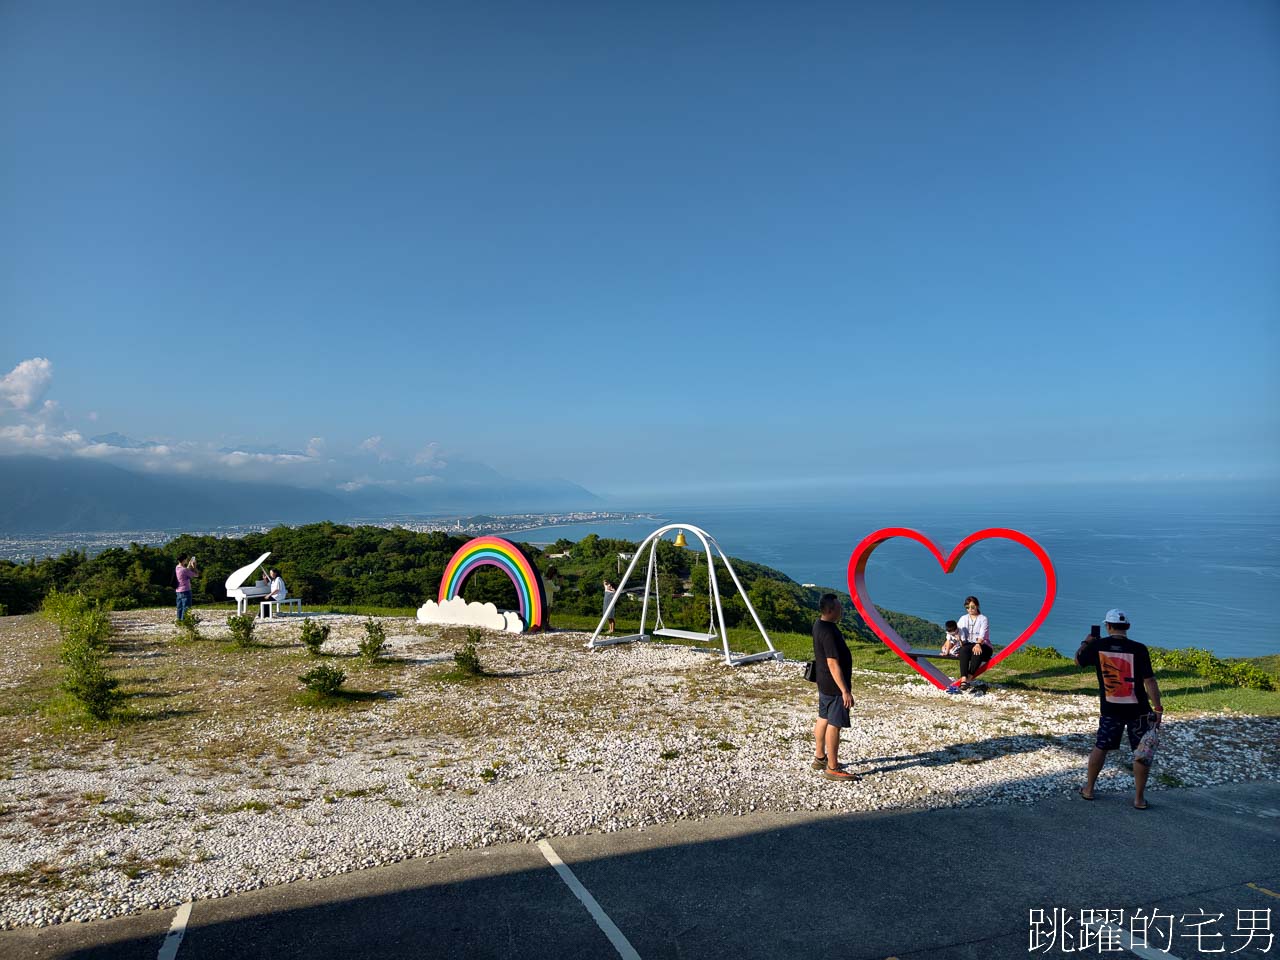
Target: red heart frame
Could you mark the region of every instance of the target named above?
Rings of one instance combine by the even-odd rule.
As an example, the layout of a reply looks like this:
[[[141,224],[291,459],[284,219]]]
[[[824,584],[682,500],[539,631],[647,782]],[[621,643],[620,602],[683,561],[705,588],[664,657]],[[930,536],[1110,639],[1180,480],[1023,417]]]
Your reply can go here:
[[[908,528],[895,527],[881,529],[865,537],[852,552],[848,567],[848,582],[852,598],[863,619],[883,642],[922,676],[940,689],[944,689],[952,681],[938,668],[928,661],[923,665],[905,653],[911,647],[884,621],[867,594],[865,576],[867,563],[875,549],[890,539],[903,537],[914,540],[927,548],[939,562],[945,574],[950,574],[958,562],[973,545],[986,539],[1009,539],[1028,549],[1040,562],[1046,577],[1045,597],[1038,614],[1029,626],[1014,640],[990,660],[985,669],[990,670],[1021,646],[1037,631],[1047,617],[1056,596],[1056,573],[1047,552],[1032,538],[1018,531],[1005,528],[990,528],[973,533],[958,544],[945,559],[938,547],[922,533]]]

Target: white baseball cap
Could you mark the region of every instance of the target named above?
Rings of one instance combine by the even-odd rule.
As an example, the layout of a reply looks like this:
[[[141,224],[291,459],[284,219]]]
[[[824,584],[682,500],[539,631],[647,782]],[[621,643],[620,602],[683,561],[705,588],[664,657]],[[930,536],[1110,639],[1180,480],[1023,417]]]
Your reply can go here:
[[[1126,613],[1122,610],[1118,609],[1112,609],[1107,612],[1104,619],[1104,623],[1127,628],[1131,625]]]

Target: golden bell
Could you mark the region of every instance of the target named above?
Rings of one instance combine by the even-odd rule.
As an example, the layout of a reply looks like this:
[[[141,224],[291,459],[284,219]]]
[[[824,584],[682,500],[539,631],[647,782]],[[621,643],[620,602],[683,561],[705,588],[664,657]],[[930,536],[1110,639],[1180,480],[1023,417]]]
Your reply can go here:
[[[683,530],[678,530],[674,543],[676,547],[684,548],[687,547],[687,542]]]

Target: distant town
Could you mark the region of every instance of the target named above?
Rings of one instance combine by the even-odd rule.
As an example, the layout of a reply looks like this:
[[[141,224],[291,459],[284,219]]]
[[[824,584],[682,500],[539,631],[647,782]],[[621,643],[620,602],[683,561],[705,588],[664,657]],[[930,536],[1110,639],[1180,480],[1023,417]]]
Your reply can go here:
[[[161,545],[185,533],[201,536],[238,537],[269,530],[280,524],[260,523],[201,529],[168,529],[125,531],[61,532],[42,535],[10,536],[0,533],[0,559],[20,561],[58,555],[71,550],[83,551],[92,556],[114,547],[127,548],[131,543]],[[443,532],[456,535],[475,536],[490,534],[530,533],[542,528],[571,524],[623,522],[656,518],[648,514],[600,511],[577,511],[561,513],[534,513],[432,517],[416,516],[347,519],[346,524],[375,526],[387,529],[401,528],[416,532]]]

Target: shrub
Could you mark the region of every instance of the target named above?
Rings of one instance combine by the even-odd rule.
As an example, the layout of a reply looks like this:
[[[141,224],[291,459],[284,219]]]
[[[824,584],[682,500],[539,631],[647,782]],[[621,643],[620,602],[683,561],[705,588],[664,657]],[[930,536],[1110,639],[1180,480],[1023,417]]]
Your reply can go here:
[[[229,617],[227,623],[231,633],[232,642],[238,646],[245,647],[253,645],[253,637],[256,624],[255,617],[249,613]]]
[[[319,624],[314,622],[308,617],[303,621],[300,638],[307,650],[308,654],[312,656],[319,656],[323,644],[327,641],[332,628],[327,624]]]
[[[41,612],[57,625],[61,638],[59,658],[66,668],[60,687],[80,701],[91,716],[99,720],[108,720],[123,697],[119,689],[119,681],[110,675],[103,662],[108,649],[108,641],[111,631],[109,612],[104,607],[92,604],[82,596],[61,593],[54,591],[46,599]]]
[[[1280,684],[1275,677],[1255,664],[1248,661],[1228,661],[1217,657],[1207,650],[1196,648],[1185,648],[1174,650],[1151,649],[1152,666],[1159,669],[1184,670],[1193,672],[1212,683],[1231,687],[1253,689],[1266,691],[1280,689]]]
[[[191,610],[187,610],[182,619],[178,621],[179,637],[185,641],[197,641],[202,639],[198,629],[199,625],[202,621],[198,614]]]
[[[373,661],[378,658],[385,644],[385,631],[381,622],[369,617],[364,624],[365,637],[359,641],[358,647],[360,656],[366,660]]]
[[[1052,647],[1032,645],[1027,644],[1015,652],[1025,653],[1031,656],[1042,659],[1059,660],[1066,660],[1067,658],[1059,651]]]
[[[321,664],[302,674],[298,678],[308,690],[321,695],[330,695],[337,691],[346,678],[345,673],[337,667],[327,664]]]
[[[68,658],[66,673],[61,684],[62,688],[80,701],[91,716],[99,720],[109,719],[124,696],[119,690],[119,680],[109,674],[102,661],[101,654],[87,648],[83,654]]]
[[[479,677],[484,675],[485,671],[479,659],[474,643],[468,643],[465,647],[454,653],[455,672],[460,675],[472,677]]]
[[[69,625],[81,615],[91,609],[89,602],[81,595],[61,592],[54,590],[47,595],[42,603],[41,610],[42,615],[56,625],[61,633],[65,634]]]

